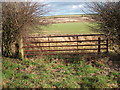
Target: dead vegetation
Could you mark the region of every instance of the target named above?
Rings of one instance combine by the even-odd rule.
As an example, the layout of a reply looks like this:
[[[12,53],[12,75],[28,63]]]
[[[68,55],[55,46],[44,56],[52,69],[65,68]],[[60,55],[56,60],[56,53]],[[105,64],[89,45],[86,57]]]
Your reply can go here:
[[[53,23],[51,24],[56,23],[62,23],[75,22],[93,22],[94,20],[89,17],[87,17],[83,16],[85,17],[79,16],[75,17],[54,17],[48,18],[48,22]]]

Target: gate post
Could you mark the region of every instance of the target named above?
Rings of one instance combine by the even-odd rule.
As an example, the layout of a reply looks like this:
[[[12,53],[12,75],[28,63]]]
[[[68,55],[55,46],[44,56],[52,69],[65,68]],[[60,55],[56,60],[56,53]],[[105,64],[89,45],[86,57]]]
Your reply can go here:
[[[23,46],[23,38],[21,36],[19,42],[18,40],[19,46],[19,55],[20,59],[24,60],[22,59],[24,59],[24,55]]]
[[[98,37],[98,55],[100,52],[100,45],[101,39],[102,38]]]

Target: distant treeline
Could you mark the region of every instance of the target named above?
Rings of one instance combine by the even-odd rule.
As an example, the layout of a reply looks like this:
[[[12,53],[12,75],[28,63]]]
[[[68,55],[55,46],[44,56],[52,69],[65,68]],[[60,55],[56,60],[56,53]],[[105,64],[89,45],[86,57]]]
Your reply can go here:
[[[66,18],[79,17],[88,17],[92,15],[97,15],[95,14],[76,14],[72,15],[62,15],[50,16],[46,16],[44,17],[53,18]]]

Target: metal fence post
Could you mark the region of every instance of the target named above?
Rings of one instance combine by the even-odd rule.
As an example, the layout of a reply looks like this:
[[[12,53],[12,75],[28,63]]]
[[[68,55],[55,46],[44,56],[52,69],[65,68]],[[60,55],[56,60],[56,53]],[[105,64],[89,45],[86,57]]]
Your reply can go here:
[[[100,47],[101,39],[102,38],[98,37],[98,55],[100,52]]]

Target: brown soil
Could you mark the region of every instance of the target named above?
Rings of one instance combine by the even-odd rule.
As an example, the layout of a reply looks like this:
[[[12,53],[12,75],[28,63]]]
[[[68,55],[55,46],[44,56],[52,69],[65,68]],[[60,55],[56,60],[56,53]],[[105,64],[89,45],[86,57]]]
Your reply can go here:
[[[89,17],[56,17],[54,18],[50,18],[47,20],[51,23],[61,23],[74,22],[90,22],[95,21]]]

